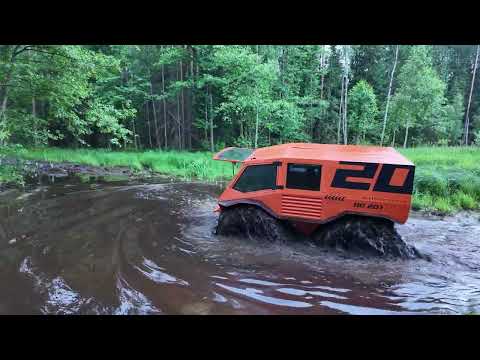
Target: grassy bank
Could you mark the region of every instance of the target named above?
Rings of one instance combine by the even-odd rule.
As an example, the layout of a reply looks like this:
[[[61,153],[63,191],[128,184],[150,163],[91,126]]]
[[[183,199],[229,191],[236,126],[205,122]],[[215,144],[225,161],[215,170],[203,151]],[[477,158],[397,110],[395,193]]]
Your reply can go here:
[[[423,147],[410,149],[400,150],[404,155],[415,163],[416,167],[413,208],[438,211],[448,213],[461,209],[469,210],[474,209],[479,209],[480,199],[480,148],[476,147]]]
[[[462,209],[479,209],[480,199],[480,148],[452,147],[426,147],[410,149],[399,150],[416,164],[413,208],[449,213]],[[212,153],[208,152],[149,151],[141,152],[114,152],[106,150],[74,150],[51,148],[40,149],[0,148],[0,154],[34,160],[42,160],[54,162],[70,162],[103,167],[126,166],[135,170],[149,170],[157,173],[173,175],[189,179],[194,178],[206,181],[222,180],[232,178],[232,164],[212,160]],[[19,175],[5,169],[0,174],[0,183],[3,179],[14,178]]]
[[[123,166],[128,167],[133,170],[148,170],[156,173],[173,175],[189,179],[194,178],[206,181],[222,180],[231,178],[232,174],[232,164],[225,162],[212,160],[212,154],[208,152],[151,151],[139,152],[116,152],[99,149],[67,149],[51,148],[33,149],[11,148],[0,149],[0,155],[12,157],[17,157],[27,160],[40,160],[54,162],[68,162],[95,166],[110,167]]]

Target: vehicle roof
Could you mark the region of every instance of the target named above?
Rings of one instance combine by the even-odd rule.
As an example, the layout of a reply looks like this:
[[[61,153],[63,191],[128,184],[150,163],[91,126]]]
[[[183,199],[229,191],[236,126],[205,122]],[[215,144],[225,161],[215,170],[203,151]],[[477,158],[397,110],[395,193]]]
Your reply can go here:
[[[258,160],[270,160],[293,159],[341,161],[383,163],[401,165],[412,165],[414,164],[393,148],[389,147],[354,145],[321,144],[305,143],[289,143],[256,149],[245,161]]]

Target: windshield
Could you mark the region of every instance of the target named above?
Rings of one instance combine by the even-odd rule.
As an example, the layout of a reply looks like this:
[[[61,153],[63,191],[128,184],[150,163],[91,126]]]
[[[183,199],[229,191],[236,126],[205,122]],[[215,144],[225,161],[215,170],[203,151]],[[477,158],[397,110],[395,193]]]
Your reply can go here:
[[[241,162],[248,158],[253,152],[254,151],[253,149],[233,147],[229,147],[224,149],[216,154],[213,158],[215,160],[219,160],[233,162],[231,163]]]

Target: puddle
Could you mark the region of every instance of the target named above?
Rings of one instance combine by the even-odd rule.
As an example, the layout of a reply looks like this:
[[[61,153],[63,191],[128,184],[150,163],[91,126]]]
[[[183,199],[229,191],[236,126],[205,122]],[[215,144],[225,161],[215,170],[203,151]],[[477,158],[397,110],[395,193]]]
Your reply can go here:
[[[95,178],[68,177],[21,192],[12,189],[0,195],[0,313],[7,314],[414,314],[422,313],[457,314],[480,310],[480,223],[478,214],[461,214],[440,219],[413,214],[407,223],[396,227],[404,239],[432,258],[432,263],[422,260],[394,261],[350,259],[305,243],[264,244],[239,238],[225,238],[212,235],[217,215],[213,210],[222,187],[195,182],[174,182],[166,178],[151,179],[146,182],[128,181],[121,177],[105,179]]]

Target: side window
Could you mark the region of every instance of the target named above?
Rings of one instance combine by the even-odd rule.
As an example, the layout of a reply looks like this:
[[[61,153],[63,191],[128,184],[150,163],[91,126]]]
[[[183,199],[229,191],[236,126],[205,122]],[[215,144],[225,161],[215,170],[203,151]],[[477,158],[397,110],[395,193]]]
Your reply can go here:
[[[286,187],[292,189],[296,189],[318,191],[320,190],[321,170],[321,166],[317,165],[297,164],[288,164],[287,172],[287,176]]]
[[[269,189],[276,189],[276,184],[277,166],[271,164],[266,165],[251,165],[246,168],[243,173],[234,186],[233,189],[243,192],[248,192]]]

